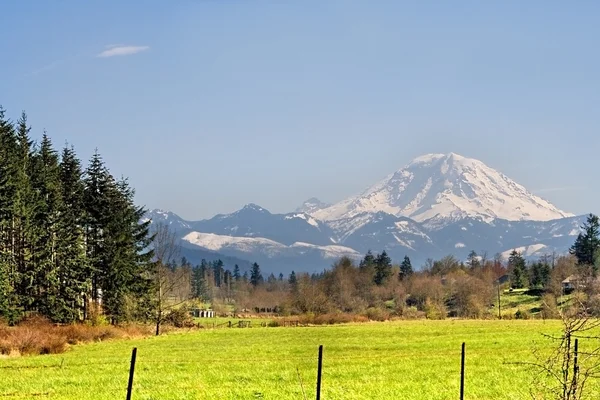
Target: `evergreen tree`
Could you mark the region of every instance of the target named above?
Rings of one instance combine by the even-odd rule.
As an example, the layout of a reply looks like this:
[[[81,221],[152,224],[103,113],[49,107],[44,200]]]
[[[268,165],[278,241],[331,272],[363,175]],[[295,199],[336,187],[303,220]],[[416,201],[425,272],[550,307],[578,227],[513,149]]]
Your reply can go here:
[[[61,192],[60,217],[57,224],[56,245],[56,256],[55,263],[60,284],[59,304],[55,310],[58,314],[56,319],[62,322],[69,322],[85,317],[85,299],[84,294],[89,293],[91,288],[90,273],[85,251],[84,220],[84,206],[83,199],[84,189],[81,164],[72,147],[65,147],[62,152],[60,167],[60,184]]]
[[[31,176],[34,171],[33,164],[33,157],[34,153],[33,142],[29,136],[30,128],[27,124],[27,115],[23,113],[17,124],[16,139],[17,138],[14,200],[13,217],[13,253],[15,258],[16,274],[15,290],[18,294],[20,303],[24,311],[36,311],[36,301],[39,297],[38,279],[39,275],[38,265],[34,259],[34,244],[39,233],[35,226],[35,208],[38,203],[38,198],[32,187]]]
[[[15,233],[15,212],[17,161],[17,143],[16,134],[13,124],[5,118],[5,111],[0,105],[0,316],[4,316],[10,323],[15,323],[20,313],[19,307],[20,303],[16,289],[19,279],[15,255],[16,238]]]
[[[236,263],[234,266],[233,277],[236,282],[239,282],[241,278],[240,271],[240,269],[238,265]]]
[[[106,254],[107,250],[104,237],[107,233],[107,226],[111,218],[116,217],[109,214],[111,200],[115,201],[115,194],[114,180],[108,171],[99,153],[96,151],[92,157],[84,175],[85,240],[86,244],[86,255],[90,269],[91,287],[90,298],[95,308],[99,305],[107,259]]]
[[[579,234],[575,242],[571,248],[570,253],[576,256],[578,264],[581,265],[592,266],[595,274],[598,270],[597,260],[600,253],[600,222],[598,216],[590,214],[581,228],[584,232]]]
[[[205,259],[202,259],[200,265],[196,266],[193,271],[193,296],[198,299],[202,299],[200,300],[205,301],[211,300],[210,299],[209,291],[206,279],[208,264]]]
[[[551,275],[551,269],[549,264],[540,260],[532,264],[530,270],[530,277],[529,281],[530,283],[530,287],[538,287],[545,288],[548,283],[549,283]]]
[[[468,264],[470,268],[474,269],[480,267],[481,265],[479,257],[475,251],[473,249],[469,254],[467,264]]]
[[[222,260],[219,259],[213,262],[213,267],[214,285],[217,287],[221,287],[223,279],[223,275],[224,271],[223,266],[224,264]]]
[[[372,253],[371,250],[368,250],[364,257],[361,261],[358,268],[365,269],[374,267],[375,263],[375,257]]]
[[[374,283],[379,286],[383,284],[392,274],[392,265],[390,257],[387,254],[385,250],[375,258],[375,262],[374,269],[375,267]]]
[[[260,266],[255,262],[252,266],[250,279],[250,283],[255,287],[259,285],[259,284],[263,282],[263,277],[260,270]]]
[[[37,289],[35,309],[54,320],[65,321],[63,299],[60,294],[61,286],[56,255],[59,220],[61,216],[62,204],[59,161],[57,152],[53,148],[49,137],[44,133],[39,150],[32,159],[31,183],[34,194],[33,223],[34,231],[32,247],[34,255],[32,259],[32,268],[35,274],[34,283]]]
[[[512,269],[511,279],[513,288],[522,288],[525,286],[527,274],[526,264],[524,258],[515,250],[513,250],[510,255],[509,259],[508,264]]]
[[[134,204],[134,191],[129,185],[126,179],[122,179],[109,191],[109,209],[111,216],[106,226],[106,231],[104,235],[104,254],[105,258],[102,266],[101,276],[104,313],[109,316],[113,324],[120,323],[126,320],[126,299],[131,298],[142,298],[150,295],[153,284],[152,276],[154,271],[153,256],[153,250],[148,250],[153,238],[149,232],[151,221],[139,222],[147,211],[144,207],[139,207]]]
[[[399,279],[402,280],[406,279],[412,275],[413,271],[411,262],[410,258],[406,255],[403,260],[400,266],[400,270]]]
[[[280,273],[278,279],[279,281],[283,281],[284,277],[283,273]]]
[[[289,276],[288,282],[293,289],[297,284],[297,277],[295,271],[292,271],[290,275]]]

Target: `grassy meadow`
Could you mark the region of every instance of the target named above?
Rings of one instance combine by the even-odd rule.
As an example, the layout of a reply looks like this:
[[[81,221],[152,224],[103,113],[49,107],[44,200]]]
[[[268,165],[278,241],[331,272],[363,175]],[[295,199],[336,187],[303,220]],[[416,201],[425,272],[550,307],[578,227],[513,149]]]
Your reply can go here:
[[[549,343],[539,334],[558,332],[559,321],[526,320],[488,321],[445,320],[441,321],[404,321],[293,328],[216,329],[176,333],[136,340],[120,340],[74,346],[64,354],[41,356],[0,358],[0,397],[15,398],[43,398],[89,400],[125,398],[131,349],[135,346],[138,350],[133,399],[303,399],[299,375],[302,379],[307,398],[314,398],[318,345],[324,344],[322,399],[457,399],[459,391],[460,347],[463,341],[467,342],[466,385],[465,399],[529,399],[530,373],[522,366],[509,363],[532,360],[531,349],[534,342],[546,347]],[[597,395],[599,386],[592,382],[590,389]]]

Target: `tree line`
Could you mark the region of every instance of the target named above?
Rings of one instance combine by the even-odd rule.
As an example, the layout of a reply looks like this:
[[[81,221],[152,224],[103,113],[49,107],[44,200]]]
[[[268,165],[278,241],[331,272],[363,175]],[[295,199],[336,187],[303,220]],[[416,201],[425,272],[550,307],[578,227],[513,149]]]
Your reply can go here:
[[[199,266],[191,266],[184,258],[179,267],[173,263],[175,269],[186,265],[191,275],[190,296],[209,303],[224,312],[233,307],[235,312],[269,311],[281,314],[302,314],[359,313],[376,319],[388,316],[421,316],[431,318],[460,317],[479,318],[494,316],[498,290],[527,288],[537,295],[546,295],[545,304],[555,304],[564,293],[562,281],[569,276],[587,277],[590,282],[586,289],[593,298],[600,290],[594,283],[600,263],[600,233],[598,217],[590,214],[568,255],[547,254],[536,260],[527,261],[516,249],[505,260],[500,253],[489,259],[485,252],[471,251],[464,262],[451,255],[438,260],[429,259],[419,270],[415,270],[408,255],[398,264],[394,264],[385,251],[377,254],[368,251],[358,263],[348,258],[342,258],[325,271],[311,274],[291,272],[287,277],[271,274],[264,280],[259,265],[254,263],[251,270],[241,274],[237,266],[231,271],[224,269],[220,260],[210,263],[203,261]]]
[[[0,316],[13,323],[29,313],[37,313],[57,322],[71,322],[97,317],[100,309],[109,321],[116,324],[140,313],[147,313],[151,302],[153,263],[149,229],[150,221],[140,222],[146,210],[134,204],[134,190],[125,178],[115,178],[106,166],[100,154],[96,150],[85,169],[72,146],[66,145],[59,152],[54,146],[49,136],[44,132],[39,142],[32,140],[25,112],[15,123],[7,118],[4,109],[0,107]]]

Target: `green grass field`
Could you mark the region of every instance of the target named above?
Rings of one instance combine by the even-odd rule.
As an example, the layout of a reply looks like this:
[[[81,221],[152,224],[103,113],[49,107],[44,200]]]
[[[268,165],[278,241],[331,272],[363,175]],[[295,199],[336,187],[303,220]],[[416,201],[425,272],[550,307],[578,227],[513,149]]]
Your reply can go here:
[[[463,341],[467,342],[466,399],[527,399],[531,376],[524,367],[509,363],[532,359],[531,350],[532,342],[548,345],[539,333],[557,332],[559,326],[557,321],[469,321],[447,320],[443,321],[403,321],[317,327],[283,328],[220,329],[169,334],[164,336],[130,341],[116,341],[75,346],[66,353],[52,356],[18,357],[0,359],[0,397],[15,398],[45,398],[83,400],[125,398],[131,348],[137,346],[138,354],[134,386],[134,399],[303,399],[297,369],[302,377],[307,397],[314,399],[318,346],[324,344],[323,399],[457,399],[459,391],[460,347]],[[593,384],[589,387],[597,396],[599,387]]]

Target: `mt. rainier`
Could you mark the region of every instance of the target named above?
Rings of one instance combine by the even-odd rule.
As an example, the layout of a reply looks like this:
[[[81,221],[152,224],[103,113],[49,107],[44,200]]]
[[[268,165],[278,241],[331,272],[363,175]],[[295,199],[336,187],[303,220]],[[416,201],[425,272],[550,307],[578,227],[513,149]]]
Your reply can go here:
[[[172,213],[156,210],[149,212],[146,218],[165,223],[176,231],[188,259],[197,264],[204,255],[229,257],[226,265],[242,260],[257,261],[265,271],[287,272],[291,270],[315,272],[329,266],[337,257],[346,256],[356,259],[369,250],[378,252],[385,249],[395,262],[408,255],[417,267],[430,258],[440,258],[450,254],[464,260],[471,250],[492,254],[509,252],[513,249],[523,249],[524,256],[535,257],[553,252],[564,253],[573,243],[586,216],[574,217],[527,190],[501,173],[476,160],[452,153],[423,155],[362,193],[333,205],[328,205],[312,197],[294,212],[287,214],[273,214],[259,205],[249,204],[230,214],[220,214],[208,220],[186,221]]]
[[[478,217],[489,222],[496,218],[512,221],[546,221],[573,216],[560,210],[549,202],[529,192],[522,186],[478,160],[467,158],[454,153],[447,154],[428,154],[415,159],[402,169],[392,174],[357,196],[351,197],[329,207],[311,213],[317,219],[325,221],[352,218],[363,213],[384,212],[397,216],[408,217],[420,223],[429,220],[444,221],[454,221],[467,217]]]

